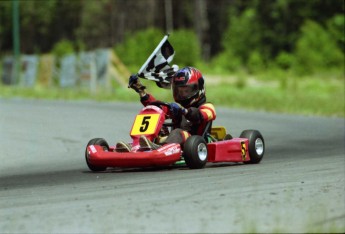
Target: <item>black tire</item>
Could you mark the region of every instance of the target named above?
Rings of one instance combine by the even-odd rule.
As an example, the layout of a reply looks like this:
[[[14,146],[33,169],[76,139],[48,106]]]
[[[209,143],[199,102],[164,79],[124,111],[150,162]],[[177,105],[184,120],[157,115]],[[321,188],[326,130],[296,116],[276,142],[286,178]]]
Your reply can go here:
[[[255,130],[245,130],[241,133],[240,138],[247,138],[249,141],[249,149],[250,161],[244,163],[255,164],[260,163],[264,155],[265,150],[265,146],[264,139],[259,131]]]
[[[187,165],[190,169],[200,169],[204,167],[207,161],[208,156],[207,145],[203,137],[197,135],[193,135],[188,138],[184,144],[184,150],[183,154],[185,161]]]
[[[90,145],[97,145],[102,146],[104,150],[109,150],[109,146],[107,142],[102,138],[95,138],[91,140],[90,140],[87,145],[85,152],[85,158],[87,165],[91,171],[98,172],[107,170],[106,169],[106,167],[96,166],[92,165],[88,160],[88,153],[89,155],[87,148]]]

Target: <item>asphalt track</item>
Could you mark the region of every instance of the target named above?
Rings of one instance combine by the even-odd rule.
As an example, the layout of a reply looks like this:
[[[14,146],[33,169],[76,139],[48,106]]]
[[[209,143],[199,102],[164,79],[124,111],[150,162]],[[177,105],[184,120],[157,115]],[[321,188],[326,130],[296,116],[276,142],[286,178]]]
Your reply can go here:
[[[246,165],[229,163],[217,164],[208,164],[206,168],[199,170],[190,170],[186,168],[135,169],[127,170],[114,169],[103,173],[91,173],[86,166],[84,159],[85,146],[91,138],[103,137],[112,145],[118,140],[130,140],[128,133],[135,115],[141,108],[140,104],[116,103],[100,103],[89,101],[66,102],[62,101],[42,101],[0,98],[0,233],[188,233],[269,232],[345,232],[345,192],[344,119],[274,114],[217,108],[217,119],[214,125],[223,125],[235,136],[239,136],[242,130],[254,128],[260,130],[266,140],[266,153],[261,163],[256,165]]]

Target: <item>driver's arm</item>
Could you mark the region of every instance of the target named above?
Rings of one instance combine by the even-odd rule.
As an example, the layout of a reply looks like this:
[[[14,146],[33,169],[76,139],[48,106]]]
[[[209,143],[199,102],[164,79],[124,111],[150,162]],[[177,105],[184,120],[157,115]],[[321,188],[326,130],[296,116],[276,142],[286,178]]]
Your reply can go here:
[[[198,108],[193,107],[189,108],[187,114],[185,115],[186,119],[194,123],[203,123],[214,120],[216,118],[216,114],[214,106],[210,103],[207,103],[202,105]]]
[[[156,100],[151,94],[147,93],[144,90],[144,94],[141,95],[140,93],[140,100],[143,105],[146,106],[150,103],[156,101]]]

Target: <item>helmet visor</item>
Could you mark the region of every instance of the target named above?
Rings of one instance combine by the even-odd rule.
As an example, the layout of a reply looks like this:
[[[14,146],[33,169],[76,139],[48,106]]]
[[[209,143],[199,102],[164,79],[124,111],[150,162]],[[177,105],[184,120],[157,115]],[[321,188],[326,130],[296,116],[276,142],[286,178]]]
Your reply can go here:
[[[174,99],[180,101],[188,99],[194,96],[198,91],[198,85],[196,84],[191,84],[189,85],[184,85],[176,86],[178,85],[173,85],[173,91]]]

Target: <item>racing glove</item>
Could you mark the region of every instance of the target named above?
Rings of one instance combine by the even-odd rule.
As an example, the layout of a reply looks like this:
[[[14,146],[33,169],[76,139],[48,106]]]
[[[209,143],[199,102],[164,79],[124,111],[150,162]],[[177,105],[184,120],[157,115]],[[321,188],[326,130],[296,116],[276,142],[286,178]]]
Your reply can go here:
[[[138,76],[133,74],[129,77],[129,81],[128,88],[132,88],[133,89],[138,93],[142,92],[142,91],[147,88],[146,87],[142,85],[138,78]]]
[[[177,103],[170,103],[170,112],[173,118],[173,119],[177,119],[181,117],[181,115],[186,115],[188,112],[188,110]]]

